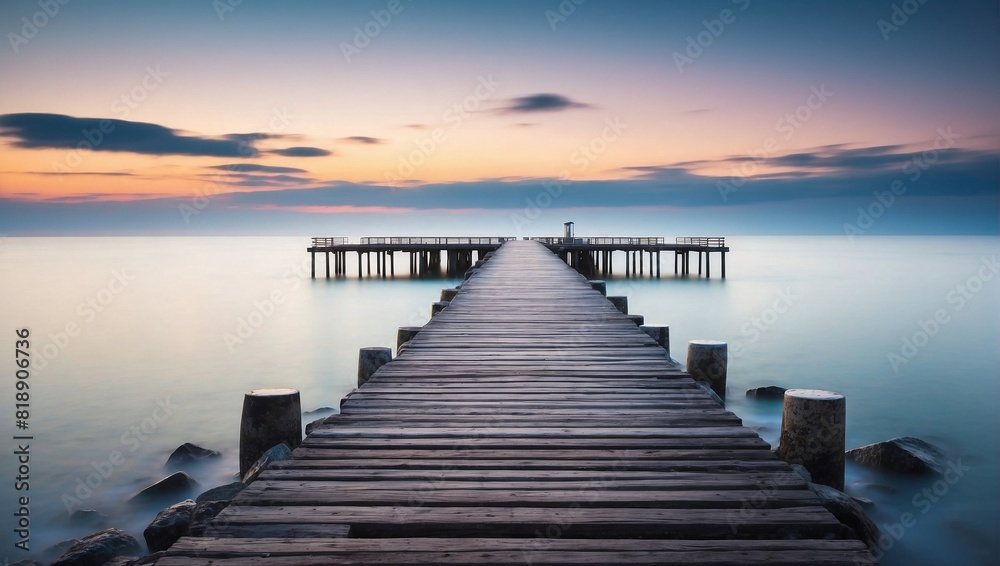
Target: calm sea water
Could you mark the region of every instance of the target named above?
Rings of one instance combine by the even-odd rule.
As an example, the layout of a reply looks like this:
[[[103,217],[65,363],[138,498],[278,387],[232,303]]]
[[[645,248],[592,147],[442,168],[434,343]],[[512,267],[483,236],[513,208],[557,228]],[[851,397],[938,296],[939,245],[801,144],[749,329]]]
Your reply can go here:
[[[70,522],[69,511],[95,508],[138,538],[159,507],[126,503],[138,490],[173,471],[164,467],[169,452],[188,441],[223,452],[222,458],[185,469],[206,488],[232,481],[238,466],[238,431],[243,392],[260,386],[300,388],[304,411],[333,407],[355,385],[358,348],[394,345],[396,327],[423,324],[440,289],[456,283],[446,279],[309,279],[307,238],[8,238],[0,242],[0,335],[6,336],[9,369],[0,406],[0,471],[4,479],[0,493],[0,554],[13,562],[26,556],[13,547],[17,495],[30,495],[32,550],[93,532],[94,527]],[[848,396],[848,447],[904,435],[918,436],[938,446],[965,472],[952,485],[933,477],[899,478],[848,465],[847,491],[875,502],[869,513],[885,530],[883,564],[996,564],[1000,559],[997,538],[1000,527],[998,475],[1000,296],[995,267],[999,239],[962,237],[879,237],[850,242],[844,237],[731,237],[727,280],[673,277],[671,257],[664,256],[663,279],[611,279],[608,293],[629,295],[630,311],[646,315],[647,322],[670,324],[674,357],[683,360],[686,341],[699,337],[730,342],[729,407],[774,445],[780,426],[780,402],[747,401],[742,391],[758,384],[832,389]],[[28,431],[15,429],[14,342],[19,328],[30,329],[33,355]],[[30,434],[30,492],[15,492],[16,460],[13,434]]]

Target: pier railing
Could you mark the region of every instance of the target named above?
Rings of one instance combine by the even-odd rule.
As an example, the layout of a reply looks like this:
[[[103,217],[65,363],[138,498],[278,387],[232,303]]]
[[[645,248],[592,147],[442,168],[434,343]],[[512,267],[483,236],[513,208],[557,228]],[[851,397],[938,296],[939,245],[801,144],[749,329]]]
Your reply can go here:
[[[534,237],[530,239],[549,245],[575,244],[588,245],[661,245],[665,243],[665,239],[661,237],[578,237],[571,238],[561,237]]]
[[[380,245],[457,245],[467,244],[470,245],[499,245],[506,241],[516,239],[513,237],[364,237],[360,239],[360,244],[365,245],[369,245],[373,244]]]
[[[314,237],[312,240],[312,247],[328,247],[336,245],[344,245],[348,243],[348,237],[328,237],[324,238],[320,237]]]
[[[516,237],[361,237],[358,245],[464,245],[499,245],[506,241],[517,239]],[[312,247],[327,247],[351,244],[348,237],[312,237]]]
[[[689,245],[705,247],[725,247],[725,237],[677,237],[674,243],[681,245]]]

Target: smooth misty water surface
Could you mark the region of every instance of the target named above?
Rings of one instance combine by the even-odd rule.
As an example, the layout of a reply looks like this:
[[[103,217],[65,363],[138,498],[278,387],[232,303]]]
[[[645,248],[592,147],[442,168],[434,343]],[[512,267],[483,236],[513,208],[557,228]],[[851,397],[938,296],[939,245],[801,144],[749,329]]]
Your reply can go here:
[[[223,452],[220,459],[185,468],[205,489],[233,480],[238,467],[238,431],[243,392],[258,387],[299,388],[304,411],[334,406],[356,383],[357,349],[366,346],[394,346],[396,327],[424,324],[441,288],[455,285],[456,279],[310,279],[306,237],[188,238],[7,238],[0,243],[3,295],[0,318],[12,369],[15,330],[26,326],[32,333],[30,488],[33,550],[95,530],[69,522],[68,510],[96,508],[137,538],[161,506],[126,503],[140,489],[175,470],[163,467],[169,452],[185,441]],[[999,247],[996,237],[865,237],[853,243],[842,237],[729,237],[728,280],[673,277],[671,256],[663,255],[663,279],[610,279],[609,294],[628,294],[631,312],[644,314],[648,323],[670,324],[673,356],[683,362],[686,342],[699,337],[730,342],[729,407],[773,445],[779,434],[781,402],[747,400],[742,392],[758,384],[831,389],[846,395],[848,403],[847,445],[853,447],[902,435],[918,436],[940,447],[952,461],[968,469],[955,484],[936,483],[937,477],[898,478],[848,464],[847,492],[874,500],[869,513],[890,537],[883,564],[995,564],[998,560],[998,380],[1000,332],[998,282],[991,268]],[[14,548],[15,477],[13,377],[0,413],[4,442],[1,534],[4,555],[13,562],[25,556]],[[905,512],[915,516],[915,526],[895,528]],[[396,273],[405,271],[406,255],[399,254]],[[304,416],[305,423],[330,411]],[[892,352],[906,362],[890,363]]]

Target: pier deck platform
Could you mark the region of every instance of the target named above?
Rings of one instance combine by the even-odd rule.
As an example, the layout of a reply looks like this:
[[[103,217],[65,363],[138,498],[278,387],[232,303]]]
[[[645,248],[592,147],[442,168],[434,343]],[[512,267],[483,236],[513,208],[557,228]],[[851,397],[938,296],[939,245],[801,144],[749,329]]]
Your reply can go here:
[[[453,564],[527,564],[848,565],[876,563],[862,542],[822,507],[801,478],[771,452],[770,447],[673,364],[658,345],[548,248],[534,241],[513,241],[505,244],[468,280],[448,307],[429,321],[399,355],[343,401],[340,414],[329,417],[303,441],[291,460],[277,463],[249,486],[217,518],[207,537],[183,537],[158,561],[159,565]]]

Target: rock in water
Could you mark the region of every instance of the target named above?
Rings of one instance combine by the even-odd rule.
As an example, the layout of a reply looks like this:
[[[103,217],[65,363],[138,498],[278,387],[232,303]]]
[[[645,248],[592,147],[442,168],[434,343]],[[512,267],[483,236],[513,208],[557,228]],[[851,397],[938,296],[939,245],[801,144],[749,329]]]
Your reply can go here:
[[[871,549],[875,549],[879,535],[879,529],[867,516],[859,504],[846,494],[832,487],[809,482],[808,486],[819,498],[823,506],[829,511],[843,524],[851,528],[858,537]]]
[[[183,472],[177,472],[167,477],[144,489],[132,498],[132,501],[147,501],[170,496],[181,494],[185,495],[199,485],[192,477]]]
[[[82,539],[54,562],[49,566],[100,566],[116,557],[131,553],[141,553],[141,548],[137,540],[120,529],[111,528],[90,535]]]
[[[81,541],[78,539],[69,539],[53,545],[43,550],[41,557],[40,557],[46,564],[62,556],[72,547]]]
[[[160,552],[150,554],[140,558],[121,557],[117,557],[106,563],[102,566],[152,566],[165,555],[165,552]]]
[[[305,427],[305,431],[307,435],[312,433],[315,429],[321,426],[325,423],[327,417],[322,417],[309,423]]]
[[[206,491],[198,496],[195,501],[199,503],[206,501],[229,501],[247,486],[241,482],[238,481],[215,487]]]
[[[812,475],[803,465],[799,464],[791,464],[790,467],[804,479],[808,483],[812,483]]]
[[[745,396],[760,399],[775,399],[779,400],[783,399],[786,388],[775,386],[765,386],[748,389]]]
[[[190,443],[185,443],[177,448],[168,458],[166,464],[167,466],[178,465],[182,465],[214,457],[221,456],[220,452],[206,449]]]
[[[192,519],[192,513],[196,505],[194,500],[188,499],[161,510],[144,531],[143,535],[150,552],[156,552],[167,549],[187,531]]]
[[[83,510],[79,509],[70,514],[70,520],[77,524],[91,526],[97,528],[101,527],[110,519],[105,515],[95,510]]]
[[[328,407],[324,406],[316,409],[304,412],[304,415],[329,414],[336,412],[336,408]]]
[[[229,501],[216,500],[199,502],[192,513],[190,525],[185,535],[190,536],[213,536],[211,523],[219,513],[229,505]]]
[[[257,479],[260,474],[269,467],[272,462],[286,460],[291,457],[291,450],[285,443],[280,443],[267,450],[248,470],[243,479],[243,483],[248,485]]]
[[[856,462],[892,472],[908,474],[921,474],[930,472],[943,473],[947,468],[946,457],[933,446],[917,438],[911,437],[900,437],[886,441],[873,444],[847,451],[846,456]]]

